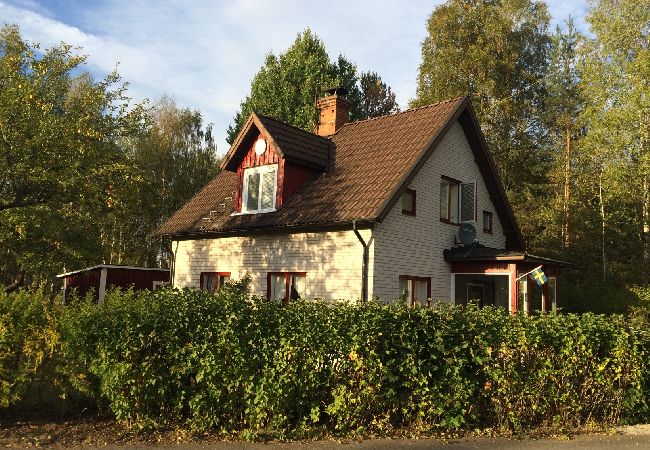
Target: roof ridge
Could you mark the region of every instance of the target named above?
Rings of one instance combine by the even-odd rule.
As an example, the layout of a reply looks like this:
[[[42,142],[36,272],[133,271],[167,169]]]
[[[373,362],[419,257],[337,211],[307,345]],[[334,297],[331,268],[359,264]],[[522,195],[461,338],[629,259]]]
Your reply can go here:
[[[416,111],[429,108],[436,107],[445,103],[449,103],[458,101],[466,97],[466,95],[461,96],[445,100],[435,103],[421,106],[413,108],[409,108],[405,110],[383,115],[360,120],[352,122],[345,123],[339,130],[348,126],[359,124],[366,122],[384,118],[389,117],[395,116],[406,113],[410,113]]]
[[[291,128],[314,137],[320,138],[326,141],[329,141],[329,138],[313,133],[288,123],[275,118],[270,116],[255,112],[258,117],[264,118]]]

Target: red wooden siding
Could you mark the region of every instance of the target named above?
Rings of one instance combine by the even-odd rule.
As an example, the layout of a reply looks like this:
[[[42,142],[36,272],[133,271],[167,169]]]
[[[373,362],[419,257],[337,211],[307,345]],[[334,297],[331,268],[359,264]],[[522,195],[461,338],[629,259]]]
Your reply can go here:
[[[136,270],[125,268],[121,268],[109,267],[107,273],[107,278],[106,285],[108,290],[111,287],[120,287],[124,289],[132,287],[136,290],[143,290],[145,289],[152,290],[154,281],[169,282],[169,272],[149,270]]]
[[[94,289],[94,294],[93,296],[96,302],[98,299],[98,294],[101,272],[101,267],[93,270],[80,273],[66,277],[67,295],[74,289],[77,294],[81,297],[85,296],[90,291]]]
[[[278,191],[276,197],[276,208],[281,205],[281,196],[280,181],[283,176],[283,168],[281,162],[282,160],[272,144],[265,136],[260,133],[258,137],[253,141],[247,153],[243,159],[237,170],[238,178],[238,183],[235,195],[234,203],[236,212],[241,212],[242,204],[243,173],[245,168],[278,163]],[[260,138],[267,140],[267,148],[265,152],[259,156],[255,153],[254,148],[255,142]]]
[[[243,177],[244,169],[257,166],[272,164],[278,164],[277,178],[276,209],[281,206],[312,177],[317,173],[315,170],[301,165],[284,160],[279,154],[272,143],[263,135],[259,134],[257,138],[253,141],[237,170],[238,178],[238,184],[235,193],[234,203],[236,212],[241,212],[242,208],[242,199]],[[255,142],[260,138],[267,140],[267,149],[260,157],[255,153],[254,148]]]
[[[278,174],[279,178],[282,172],[282,179],[278,178],[278,186],[282,185],[281,200],[280,205],[284,203],[308,181],[318,173],[313,169],[284,160],[283,161],[283,170]]]

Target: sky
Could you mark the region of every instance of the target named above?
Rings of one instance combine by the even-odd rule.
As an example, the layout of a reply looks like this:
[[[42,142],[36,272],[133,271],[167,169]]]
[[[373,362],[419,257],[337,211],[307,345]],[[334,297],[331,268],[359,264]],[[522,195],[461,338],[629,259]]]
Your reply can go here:
[[[358,71],[376,71],[393,90],[402,109],[407,108],[409,100],[415,96],[417,71],[420,60],[420,45],[426,34],[426,21],[432,10],[444,0],[320,0],[176,0],[0,0],[0,22],[19,25],[23,38],[47,48],[63,42],[82,48],[81,53],[88,55],[86,69],[99,80],[116,67],[123,80],[129,82],[129,94],[136,102],[146,98],[154,101],[164,95],[172,97],[180,107],[187,107],[201,111],[206,123],[212,123],[218,154],[227,153],[226,131],[242,100],[250,91],[250,82],[269,52],[279,54],[289,47],[299,33],[308,27],[321,38],[332,58],[341,53],[357,64]],[[587,0],[547,0],[553,28],[571,15],[580,31],[588,31],[583,19],[587,12]]]

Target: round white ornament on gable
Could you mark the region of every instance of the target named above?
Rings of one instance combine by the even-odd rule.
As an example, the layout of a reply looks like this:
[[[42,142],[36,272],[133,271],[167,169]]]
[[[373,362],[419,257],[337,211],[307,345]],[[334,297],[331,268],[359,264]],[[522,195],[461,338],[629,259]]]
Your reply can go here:
[[[265,152],[267,145],[266,141],[261,138],[256,141],[256,142],[254,146],[254,150],[256,154],[256,155],[261,156]]]

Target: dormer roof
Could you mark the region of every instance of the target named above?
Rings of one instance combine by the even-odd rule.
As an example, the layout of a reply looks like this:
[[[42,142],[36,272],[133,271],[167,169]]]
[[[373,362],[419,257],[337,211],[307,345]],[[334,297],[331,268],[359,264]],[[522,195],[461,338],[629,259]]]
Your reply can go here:
[[[319,170],[325,170],[329,167],[331,148],[331,143],[329,139],[316,135],[261,114],[253,112],[245,123],[222,163],[221,168],[228,171],[235,172],[249,149],[251,144],[260,133],[270,142],[281,157],[288,161]]]

